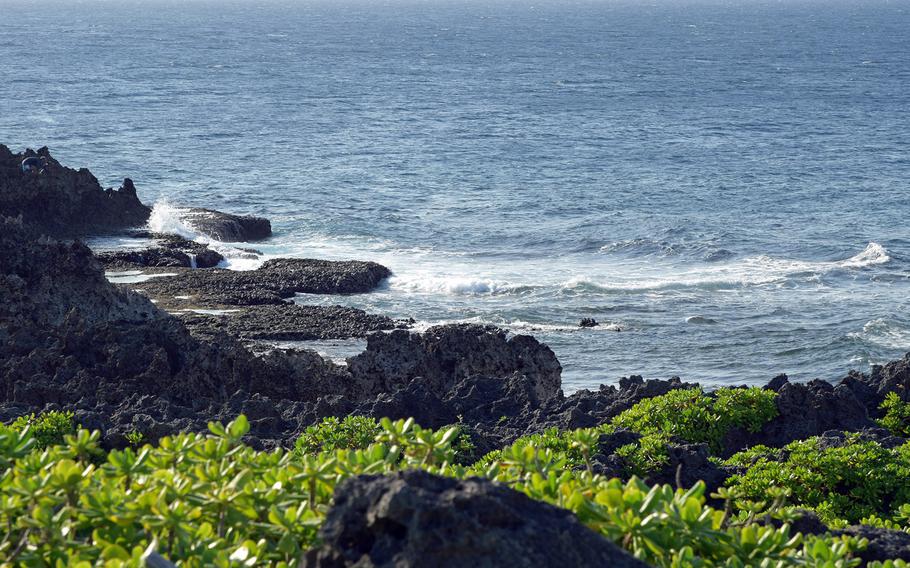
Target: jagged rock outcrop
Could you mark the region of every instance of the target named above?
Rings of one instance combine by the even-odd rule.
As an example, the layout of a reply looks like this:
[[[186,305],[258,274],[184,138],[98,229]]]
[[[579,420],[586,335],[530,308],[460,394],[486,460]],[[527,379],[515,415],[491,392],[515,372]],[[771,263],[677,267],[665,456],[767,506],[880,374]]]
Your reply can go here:
[[[372,567],[417,567],[428,566],[476,568],[488,566],[541,567],[642,567],[646,566],[610,541],[581,524],[570,512],[529,498],[523,494],[485,479],[473,478],[462,481],[418,471],[406,471],[386,476],[360,476],[345,481],[336,488],[335,501],[320,532],[322,547],[309,552],[303,565],[311,568]]]
[[[732,429],[724,439],[724,455],[729,455],[753,445],[761,444],[773,447],[783,446],[793,441],[821,434],[831,430],[845,430],[852,431],[875,426],[869,415],[869,410],[848,385],[843,383],[835,385],[825,381],[815,380],[802,384],[790,383],[784,375],[772,379],[768,386],[778,393],[775,403],[779,414],[755,434],[738,428]]]
[[[14,153],[4,145],[0,145],[0,216],[13,217],[22,217],[24,224],[39,233],[54,236],[71,236],[120,230],[145,224],[148,219],[151,209],[140,202],[131,183],[117,190],[103,189],[96,178],[85,168],[75,170],[63,166],[52,157],[45,146],[37,151],[28,150],[20,154]],[[33,156],[45,158],[47,165],[42,174],[23,174],[20,169],[21,160]]]
[[[252,216],[240,216],[202,208],[189,208],[181,211],[181,218],[195,230],[204,235],[222,242],[246,242],[263,240],[273,235],[270,221],[264,218]]]
[[[459,380],[469,376],[503,377],[516,373],[530,377],[533,381],[531,396],[534,402],[539,403],[561,394],[561,367],[555,355],[549,348],[531,337],[520,335],[508,338],[506,331],[495,327],[470,324],[460,324],[447,326],[431,327],[423,334],[413,334],[403,331],[369,336],[367,351],[349,360],[348,364],[351,371],[362,382],[358,387],[364,392],[374,393],[391,392],[407,384],[415,377],[420,377],[425,386],[434,392],[445,393],[451,392]]]

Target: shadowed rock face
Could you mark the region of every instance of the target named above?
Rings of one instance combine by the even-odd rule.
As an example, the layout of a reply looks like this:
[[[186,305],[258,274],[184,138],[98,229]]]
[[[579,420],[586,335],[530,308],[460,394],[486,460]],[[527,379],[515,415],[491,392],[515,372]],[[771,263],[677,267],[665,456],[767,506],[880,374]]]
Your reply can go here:
[[[183,212],[182,217],[187,223],[200,233],[211,238],[224,242],[246,242],[262,240],[272,236],[271,224],[267,219],[259,217],[234,215],[208,209],[192,208]]]
[[[6,146],[0,145],[0,216],[17,217],[21,215],[26,226],[42,234],[61,237],[115,231],[146,224],[151,210],[140,202],[132,185],[118,190],[103,189],[96,178],[86,169],[75,170],[62,166],[51,157],[46,147],[35,152],[30,150],[20,154],[14,154]],[[37,155],[47,159],[47,166],[43,174],[23,174],[20,170],[20,163],[24,158]]]
[[[420,471],[407,471],[385,476],[361,476],[345,481],[336,488],[335,501],[320,532],[323,546],[308,553],[303,566],[333,568],[348,567],[421,567],[428,566],[476,568],[500,566],[529,567],[647,567],[611,542],[582,525],[571,512],[528,498],[523,494],[485,479],[475,478],[462,481],[433,475]]]

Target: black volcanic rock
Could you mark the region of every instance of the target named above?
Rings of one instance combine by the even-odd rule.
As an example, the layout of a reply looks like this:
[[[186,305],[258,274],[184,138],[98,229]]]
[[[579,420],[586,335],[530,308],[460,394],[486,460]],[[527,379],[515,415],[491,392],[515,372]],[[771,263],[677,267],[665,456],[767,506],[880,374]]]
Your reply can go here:
[[[269,220],[260,217],[235,215],[207,209],[197,208],[191,208],[181,211],[181,218],[198,232],[204,235],[222,242],[245,242],[263,240],[273,235]]]
[[[390,343],[378,333],[363,361],[382,362],[390,377],[381,376],[376,366],[367,365],[361,370],[337,366],[310,351],[273,351],[258,357],[227,334],[216,331],[205,341],[191,336],[181,321],[163,312],[143,296],[106,281],[101,266],[84,245],[40,238],[19,221],[0,218],[0,347],[0,420],[9,420],[21,414],[61,408],[75,411],[78,423],[103,430],[105,445],[124,444],[124,435],[137,428],[150,440],[182,430],[204,431],[208,420],[230,420],[243,411],[251,419],[251,443],[259,447],[290,442],[298,430],[322,417],[358,410],[379,417],[399,400],[401,413],[420,416],[426,407],[415,407],[416,401],[437,398],[436,385],[461,384],[454,392],[474,392],[464,400],[485,417],[478,400],[514,402],[521,391],[530,409],[539,398],[559,391],[558,363],[550,350],[530,338],[506,340],[501,330],[470,330],[456,326],[435,328],[431,337],[422,340],[400,331]],[[311,314],[314,334],[359,333],[372,326],[387,326],[387,319],[340,307],[326,322],[317,322],[320,310],[284,305],[288,309]],[[439,413],[454,421],[461,406],[439,402]],[[479,378],[479,372],[495,373],[495,378]],[[470,387],[483,384],[491,385],[487,390]],[[389,385],[391,391],[383,392],[377,385]]]
[[[407,471],[385,476],[360,476],[345,481],[336,488],[335,501],[320,532],[323,546],[307,553],[303,566],[314,568],[369,567],[413,567],[434,566],[454,568],[473,568],[498,566],[531,567],[643,567],[647,566],[605,538],[582,525],[572,513],[532,499],[514,490],[481,478],[472,478],[462,481],[418,471]]]
[[[753,445],[761,444],[773,447],[781,447],[793,441],[818,435],[831,430],[842,430],[853,431],[876,426],[869,416],[869,410],[846,384],[833,385],[827,381],[814,380],[804,384],[791,383],[784,377],[776,377],[770,384],[779,392],[775,402],[779,414],[755,434],[738,428],[732,429],[724,439],[724,456],[729,455]]]
[[[224,258],[219,252],[210,249],[207,245],[188,240],[177,235],[155,234],[155,245],[151,247],[137,250],[131,249],[99,252],[95,255],[104,266],[110,269],[128,269],[150,267],[182,267],[209,268],[217,266]]]
[[[391,392],[418,377],[434,392],[449,393],[459,380],[471,376],[502,377],[517,373],[533,379],[532,397],[536,404],[561,394],[561,366],[551,349],[529,336],[518,335],[507,339],[507,332],[496,327],[468,324],[431,327],[423,334],[414,334],[404,331],[394,331],[388,334],[374,334],[369,337],[366,352],[348,360],[348,368],[363,384],[359,387],[365,392]]]
[[[143,292],[152,298],[184,295],[193,296],[198,303],[209,306],[246,306],[268,304],[281,304],[296,293],[329,294],[353,294],[370,292],[392,273],[386,267],[372,262],[354,261],[331,261],[307,259],[273,259],[265,262],[259,269],[250,271],[237,271],[218,269],[181,271],[175,276],[157,279],[142,283]]]
[[[401,324],[385,316],[370,314],[358,309],[339,306],[310,306],[290,304],[245,307],[234,312],[223,315],[214,315],[194,313],[180,314],[182,321],[196,336],[213,336],[223,333],[246,340],[278,340],[301,341],[364,337],[371,332],[394,329]]]
[[[868,539],[869,543],[865,549],[855,555],[862,560],[864,564],[869,562],[901,559],[910,562],[910,534],[903,531],[872,527],[865,525],[856,525],[834,532],[835,535],[844,535]]]
[[[60,165],[49,153],[45,146],[36,152],[29,150],[20,154],[14,154],[6,146],[0,145],[0,216],[13,217],[21,216],[25,225],[39,233],[54,236],[72,236],[121,230],[146,224],[151,210],[140,202],[131,183],[119,190],[103,189],[96,178],[86,169],[75,170]],[[46,159],[47,166],[42,174],[23,174],[20,170],[20,164],[23,159],[32,156],[40,156]]]

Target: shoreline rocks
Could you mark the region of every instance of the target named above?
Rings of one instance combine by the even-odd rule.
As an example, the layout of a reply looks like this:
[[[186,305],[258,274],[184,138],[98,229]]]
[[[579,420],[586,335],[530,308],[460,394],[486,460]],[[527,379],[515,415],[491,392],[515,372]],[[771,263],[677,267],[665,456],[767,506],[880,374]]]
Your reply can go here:
[[[183,220],[198,232],[210,238],[223,242],[248,242],[264,240],[273,235],[270,221],[262,217],[234,215],[209,209],[197,208],[183,209],[181,216]]]
[[[389,269],[374,262],[354,261],[330,261],[310,259],[274,259],[265,262],[259,269],[248,271],[234,271],[215,268],[207,270],[178,270],[177,275],[143,282],[141,286],[143,293],[153,298],[172,298],[176,296],[191,296],[198,304],[212,307],[235,306],[252,306],[266,304],[282,304],[297,293],[324,294],[354,294],[371,292],[392,274]]]
[[[51,156],[46,146],[36,151],[28,150],[20,154],[15,154],[8,148],[0,143],[0,216],[16,218],[21,216],[24,224],[41,234],[57,237],[74,236],[118,231],[146,224],[152,209],[140,202],[131,183],[127,183],[118,190],[103,189],[91,172],[84,168],[76,170],[63,166]],[[46,160],[47,166],[42,174],[23,174],[20,169],[21,160],[33,156],[40,156]]]
[[[132,249],[96,252],[95,256],[106,268],[111,269],[128,270],[136,268],[159,268],[168,267],[197,268],[213,268],[226,259],[219,252],[210,249],[207,245],[188,240],[176,235],[151,233],[149,237],[154,239],[154,246],[136,250]]]

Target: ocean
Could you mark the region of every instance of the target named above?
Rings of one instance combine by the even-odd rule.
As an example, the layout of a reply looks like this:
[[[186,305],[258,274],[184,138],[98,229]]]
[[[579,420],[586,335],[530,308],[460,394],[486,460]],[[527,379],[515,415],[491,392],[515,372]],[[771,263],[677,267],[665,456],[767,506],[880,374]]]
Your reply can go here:
[[[156,204],[154,228],[195,235],[179,220],[179,207],[196,206],[269,217],[275,231],[258,262],[229,257],[229,268],[250,269],[267,257],[292,256],[379,261],[396,273],[382,290],[367,295],[338,297],[300,296],[296,302],[349,305],[418,322],[417,329],[444,322],[483,322],[534,335],[553,349],[564,366],[564,389],[592,388],[634,373],[659,379],[675,375],[710,386],[764,382],[783,371],[796,380],[831,379],[904,355],[910,344],[910,2],[735,1],[525,1],[115,2],[99,0],[36,3],[0,0],[0,140],[15,151],[47,145],[62,164],[90,168],[107,187],[131,176],[143,201]],[[316,344],[332,357],[359,350],[361,341]],[[600,327],[578,328],[584,317],[595,317]]]

